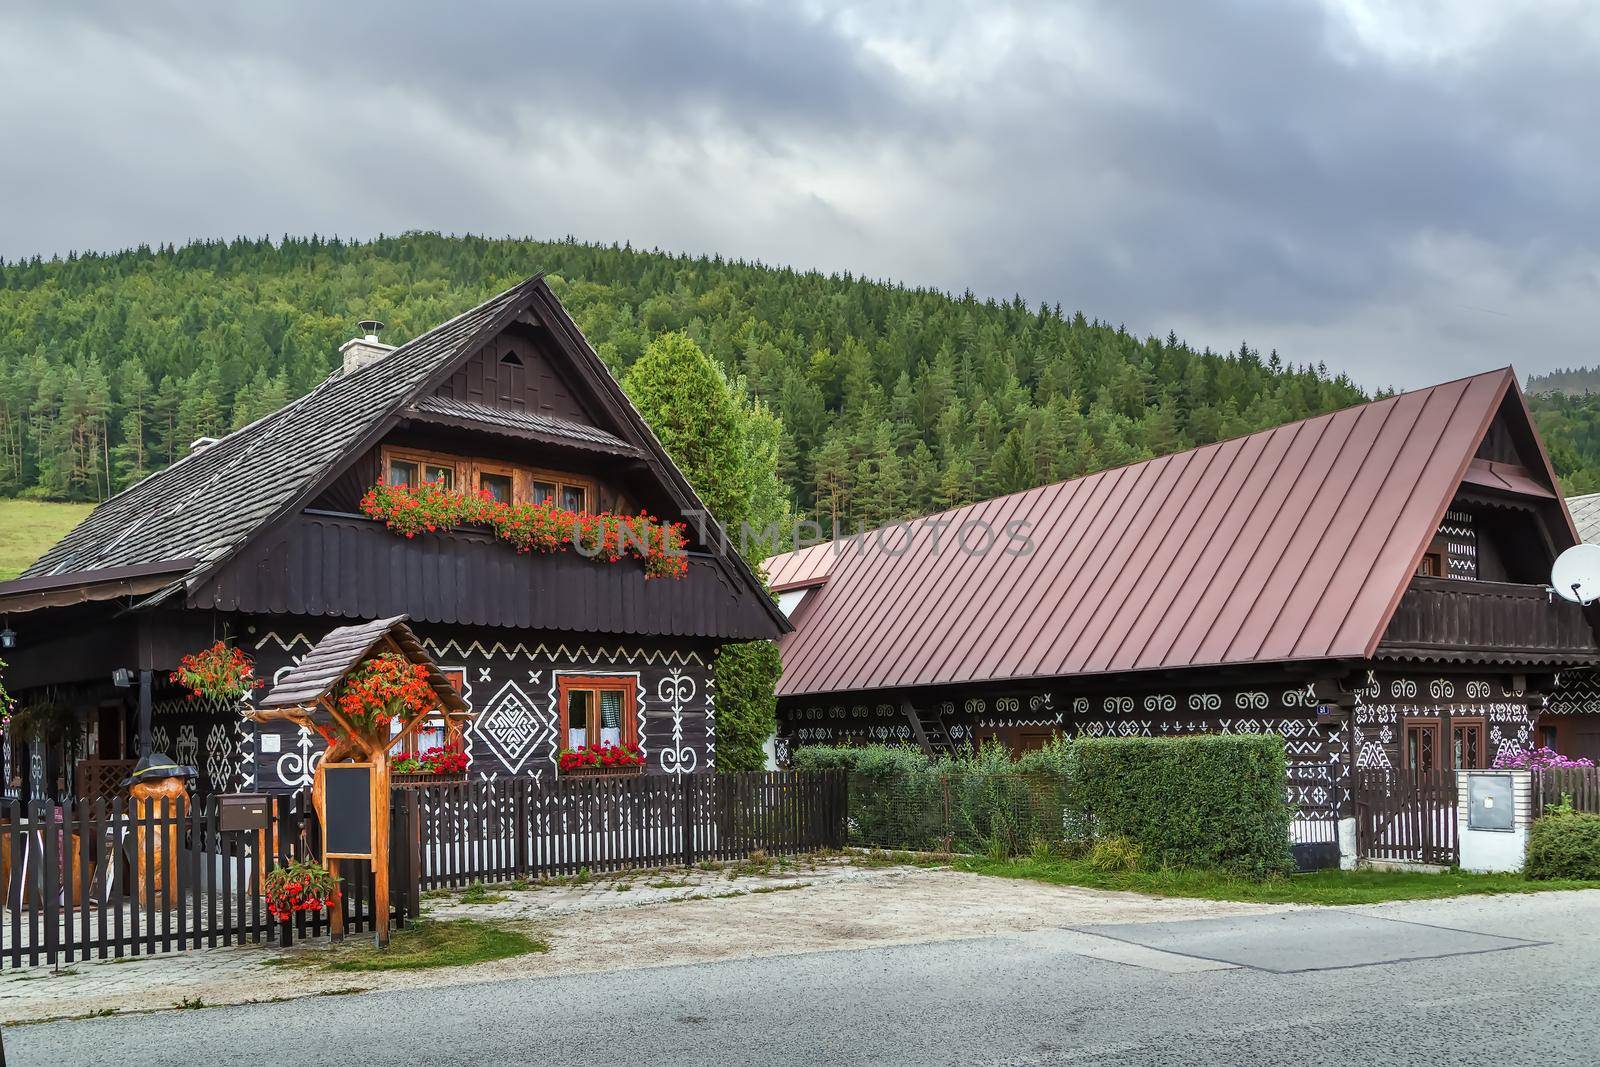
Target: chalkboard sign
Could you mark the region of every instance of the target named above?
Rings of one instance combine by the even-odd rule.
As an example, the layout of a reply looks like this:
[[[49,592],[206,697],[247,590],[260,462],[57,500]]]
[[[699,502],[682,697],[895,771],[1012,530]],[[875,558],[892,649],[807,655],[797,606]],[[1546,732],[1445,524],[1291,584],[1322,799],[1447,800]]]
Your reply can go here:
[[[371,858],[374,850],[371,793],[372,764],[368,763],[323,764],[321,769],[324,779],[324,800],[323,853],[325,858]]]

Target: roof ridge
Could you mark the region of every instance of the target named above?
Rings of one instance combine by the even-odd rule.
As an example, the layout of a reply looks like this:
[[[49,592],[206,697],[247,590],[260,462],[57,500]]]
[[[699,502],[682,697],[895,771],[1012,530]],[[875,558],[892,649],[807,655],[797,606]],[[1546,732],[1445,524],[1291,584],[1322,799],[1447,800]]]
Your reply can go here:
[[[1273,433],[1288,427],[1308,424],[1344,413],[1383,404],[1390,404],[1405,396],[1412,396],[1469,380],[1515,371],[1508,366],[1461,377],[1417,389],[1375,398],[1286,422],[1234,435],[1183,449],[1100,469],[1071,477],[985,498],[957,506],[863,529],[798,549],[777,553],[763,561],[764,566],[794,553],[834,543],[849,543],[882,531],[958,514],[983,504],[1039,492],[1050,487],[1083,481],[1145,464],[1199,452],[1264,434]]]

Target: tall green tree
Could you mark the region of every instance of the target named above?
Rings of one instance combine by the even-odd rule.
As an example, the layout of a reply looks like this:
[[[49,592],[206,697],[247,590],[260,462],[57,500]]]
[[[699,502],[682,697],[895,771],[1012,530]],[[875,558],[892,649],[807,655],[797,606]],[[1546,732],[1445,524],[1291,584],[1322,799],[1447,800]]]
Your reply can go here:
[[[650,343],[624,379],[626,391],[732,543],[753,567],[778,547],[790,516],[787,494],[778,474],[783,427],[763,402],[744,396],[742,383],[730,383],[723,371],[686,333],[665,333]],[[725,772],[759,770],[765,765],[764,743],[776,727],[775,687],[782,670],[777,648],[771,641],[724,645],[715,659],[716,768]]]

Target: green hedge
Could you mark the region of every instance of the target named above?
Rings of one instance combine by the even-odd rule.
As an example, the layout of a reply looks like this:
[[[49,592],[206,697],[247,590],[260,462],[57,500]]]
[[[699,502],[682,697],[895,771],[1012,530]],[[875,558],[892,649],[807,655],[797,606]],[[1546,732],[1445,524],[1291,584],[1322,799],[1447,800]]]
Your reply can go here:
[[[1197,735],[1188,737],[1080,739],[1073,744],[1068,758],[1066,814],[1069,834],[1085,842],[1114,835],[1137,843],[1147,864],[1222,868],[1260,877],[1293,870],[1288,838],[1293,812],[1286,799],[1287,776],[1283,740],[1275,735]]]
[[[1529,828],[1524,873],[1529,879],[1600,879],[1600,814],[1571,813],[1548,816],[1535,820]]]
[[[969,758],[933,760],[908,746],[802,747],[796,751],[791,764],[801,771],[842,770],[850,772],[850,841],[874,847],[1016,855],[1045,845],[1084,849],[1108,837],[1124,838],[1147,865],[1221,868],[1260,877],[1293,870],[1287,831],[1294,814],[1287,802],[1287,773],[1282,739],[1275,735],[1201,735],[1179,738],[1064,739],[1013,761],[1001,746],[989,746]]]
[[[857,845],[899,849],[1016,854],[1029,849],[1039,840],[1057,843],[1062,839],[1062,776],[1067,746],[1065,742],[1012,761],[1003,748],[992,744],[971,757],[932,759],[910,746],[810,746],[797,749],[790,764],[800,771],[843,770],[850,772],[850,841]]]

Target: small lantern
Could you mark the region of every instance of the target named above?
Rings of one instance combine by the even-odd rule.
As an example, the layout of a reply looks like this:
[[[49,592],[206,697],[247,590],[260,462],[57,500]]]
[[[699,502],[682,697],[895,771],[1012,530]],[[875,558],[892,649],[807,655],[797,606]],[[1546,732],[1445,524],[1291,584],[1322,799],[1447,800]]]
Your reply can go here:
[[[16,633],[8,625],[4,629],[0,629],[0,648],[7,649],[13,649],[16,645]]]

